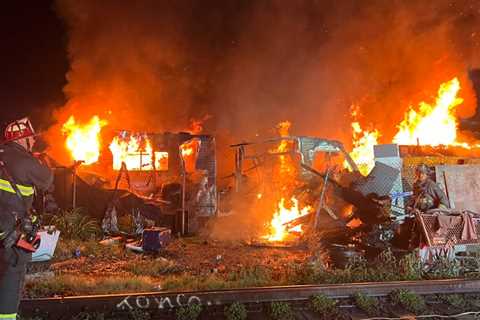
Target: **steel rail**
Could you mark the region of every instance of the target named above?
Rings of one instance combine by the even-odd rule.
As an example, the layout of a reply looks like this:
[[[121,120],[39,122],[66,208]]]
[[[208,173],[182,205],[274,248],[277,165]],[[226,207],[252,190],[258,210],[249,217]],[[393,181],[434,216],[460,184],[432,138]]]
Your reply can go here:
[[[303,285],[236,289],[186,292],[157,292],[82,296],[60,297],[33,299],[26,299],[21,301],[20,309],[23,317],[31,317],[41,314],[48,314],[48,319],[54,319],[66,314],[77,314],[84,311],[95,312],[132,312],[138,310],[157,312],[167,312],[179,307],[195,303],[201,304],[207,307],[228,305],[234,302],[238,302],[246,304],[259,303],[267,303],[275,301],[304,301],[317,294],[324,294],[332,298],[339,299],[349,298],[355,293],[359,292],[371,296],[379,297],[386,296],[395,289],[407,289],[420,295],[480,293],[480,280],[449,279],[441,280],[404,281],[366,283],[354,283],[323,285]]]

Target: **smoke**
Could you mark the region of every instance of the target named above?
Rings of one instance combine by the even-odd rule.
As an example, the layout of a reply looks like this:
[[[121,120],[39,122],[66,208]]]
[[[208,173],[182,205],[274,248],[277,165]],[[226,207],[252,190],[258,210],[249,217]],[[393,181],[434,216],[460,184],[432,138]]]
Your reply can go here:
[[[149,0],[130,2],[84,0],[58,0],[56,9],[68,26],[70,70],[67,75],[68,83],[64,89],[68,103],[54,113],[59,124],[50,130],[50,140],[60,139],[58,127],[72,114],[84,120],[96,115],[109,120],[109,130],[124,129],[160,132],[187,129],[190,119],[211,116],[204,125],[205,132],[221,135],[223,140],[247,140],[258,134],[274,134],[275,123],[288,119],[293,122],[291,134],[317,135],[341,140],[348,145],[351,139],[349,109],[352,104],[359,105],[364,115],[363,122],[374,126],[382,132],[384,142],[389,141],[395,132],[394,125],[399,122],[408,106],[434,97],[440,83],[459,76],[462,86],[461,95],[465,100],[461,116],[472,115],[475,101],[467,75],[468,68],[478,66],[479,46],[480,6],[477,1],[357,1],[353,0],[331,1],[301,0],[297,1],[265,0],[196,1],[192,0],[162,1]]]

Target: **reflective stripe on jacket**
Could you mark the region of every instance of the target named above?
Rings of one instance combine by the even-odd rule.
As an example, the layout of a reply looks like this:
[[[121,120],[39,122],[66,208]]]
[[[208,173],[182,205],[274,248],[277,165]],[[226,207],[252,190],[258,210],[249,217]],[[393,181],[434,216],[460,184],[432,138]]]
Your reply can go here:
[[[18,184],[16,185],[22,196],[26,197],[31,196],[34,194],[34,188],[30,186],[26,186]],[[0,190],[12,193],[16,193],[15,189],[14,189],[9,181],[2,179],[0,179]]]

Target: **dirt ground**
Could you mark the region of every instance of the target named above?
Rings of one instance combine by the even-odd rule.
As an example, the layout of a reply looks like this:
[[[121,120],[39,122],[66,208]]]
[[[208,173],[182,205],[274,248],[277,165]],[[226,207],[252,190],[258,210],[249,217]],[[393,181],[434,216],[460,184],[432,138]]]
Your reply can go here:
[[[118,246],[112,250],[113,255],[103,255],[104,248],[99,247],[99,252],[91,251],[85,256],[54,260],[50,265],[50,270],[59,273],[81,273],[93,275],[105,276],[126,273],[136,263],[157,262],[164,263],[168,262],[175,267],[176,272],[186,272],[192,275],[204,275],[210,273],[227,273],[236,272],[261,265],[273,272],[281,272],[285,265],[301,264],[307,260],[309,256],[308,252],[305,248],[297,247],[269,247],[253,246],[243,242],[221,241],[215,241],[199,238],[174,239],[165,249],[156,255],[152,255],[133,253],[127,251]],[[156,275],[148,273],[152,276]]]

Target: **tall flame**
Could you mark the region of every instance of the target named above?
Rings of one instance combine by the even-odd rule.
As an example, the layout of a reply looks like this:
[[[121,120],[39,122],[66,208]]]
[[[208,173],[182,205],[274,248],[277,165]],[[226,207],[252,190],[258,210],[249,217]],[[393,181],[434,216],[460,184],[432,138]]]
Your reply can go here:
[[[458,78],[456,78],[441,84],[436,97],[435,104],[432,105],[425,102],[420,102],[416,110],[412,107],[406,112],[404,118],[397,127],[398,131],[392,141],[397,144],[404,145],[424,145],[437,146],[441,145],[452,146],[461,146],[469,149],[471,146],[463,142],[457,141],[457,130],[458,122],[455,113],[456,108],[463,103],[463,99],[457,96],[460,89],[460,84]],[[352,124],[353,132],[353,151],[349,154],[359,167],[360,171],[364,174],[368,173],[374,165],[373,146],[377,144],[379,133],[377,130],[369,131],[362,131],[360,124],[356,121],[357,109],[353,109],[352,114],[354,120]]]
[[[352,122],[353,142],[353,149],[350,153],[350,155],[353,160],[357,165],[359,170],[362,175],[368,175],[374,166],[374,145],[378,144],[378,138],[381,134],[376,130],[362,130],[359,122]]]
[[[284,240],[287,236],[289,231],[293,231],[302,232],[302,226],[300,225],[294,227],[289,229],[286,225],[289,222],[295,219],[306,215],[310,213],[313,207],[307,206],[301,209],[300,210],[298,200],[294,197],[292,197],[291,200],[292,205],[289,209],[285,207],[285,198],[281,198],[278,204],[278,207],[269,225],[270,229],[270,234],[264,237],[269,241],[280,241]]]
[[[457,97],[457,94],[460,89],[460,84],[457,78],[453,79],[440,85],[434,106],[425,102],[421,102],[417,111],[412,108],[407,112],[404,119],[398,126],[399,130],[393,139],[394,143],[406,145],[415,145],[415,144],[436,146],[441,145],[452,145],[459,144],[456,142],[457,134],[457,120],[455,114],[455,108],[463,102],[462,98]]]
[[[107,124],[106,120],[102,120],[97,116],[92,117],[88,123],[83,125],[76,123],[74,116],[71,116],[63,126],[62,132],[67,135],[66,142],[66,146],[75,161],[82,161],[87,165],[97,162],[99,158],[101,145],[100,140],[100,132],[103,126]]]

